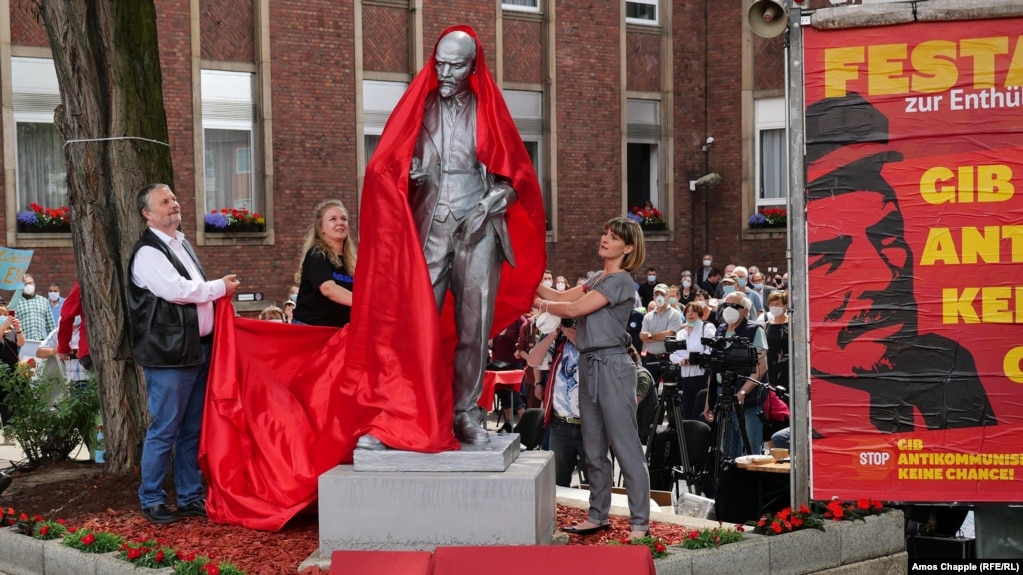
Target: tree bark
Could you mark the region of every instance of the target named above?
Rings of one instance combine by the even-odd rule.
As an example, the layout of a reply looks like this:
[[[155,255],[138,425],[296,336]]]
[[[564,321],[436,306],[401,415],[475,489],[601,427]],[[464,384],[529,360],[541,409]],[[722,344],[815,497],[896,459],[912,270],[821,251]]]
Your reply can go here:
[[[158,181],[173,186],[173,175],[163,98],[155,6],[152,0],[36,0],[36,4],[48,34],[63,102],[55,114],[55,125],[64,138],[72,235],[89,340],[99,388],[106,440],[106,472],[127,473],[139,462],[148,419],[144,379],[132,356],[126,293],[131,252],[143,229],[143,221],[135,205],[135,194],[146,185]]]

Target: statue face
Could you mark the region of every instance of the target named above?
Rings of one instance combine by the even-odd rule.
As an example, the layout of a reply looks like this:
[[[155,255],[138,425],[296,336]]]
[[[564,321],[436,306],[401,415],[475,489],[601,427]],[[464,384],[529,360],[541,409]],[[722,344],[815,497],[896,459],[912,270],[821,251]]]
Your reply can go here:
[[[435,57],[435,68],[439,84],[439,90],[441,97],[446,98],[463,93],[469,90],[469,77],[474,69],[475,55],[475,43],[471,36],[463,32],[452,32],[441,39],[437,47]]]

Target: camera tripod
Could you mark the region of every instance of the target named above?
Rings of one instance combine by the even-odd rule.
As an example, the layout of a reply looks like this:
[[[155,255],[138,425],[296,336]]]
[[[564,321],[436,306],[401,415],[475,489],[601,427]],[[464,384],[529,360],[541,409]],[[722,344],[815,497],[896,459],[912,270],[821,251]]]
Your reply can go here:
[[[737,423],[741,439],[742,455],[749,455],[753,453],[747,434],[743,407],[735,393],[739,380],[750,381],[761,385],[765,385],[755,379],[732,372],[724,372],[722,379],[722,394],[718,397],[714,412],[715,433],[707,459],[707,466],[710,475],[711,485],[717,486],[720,474],[725,464],[729,459],[721,456],[728,453],[733,424],[733,414]]]
[[[662,378],[663,391],[658,399],[654,417],[649,434],[646,454],[647,458],[648,470],[651,474],[661,471],[669,470],[677,495],[678,479],[685,480],[690,493],[698,492],[707,474],[706,466],[692,464],[689,456],[681,396],[677,382]],[[678,461],[674,461],[670,442],[665,442],[659,459],[663,467],[654,469],[655,439],[658,426],[664,419],[667,414],[669,428],[675,430],[675,441],[678,446],[679,454]]]

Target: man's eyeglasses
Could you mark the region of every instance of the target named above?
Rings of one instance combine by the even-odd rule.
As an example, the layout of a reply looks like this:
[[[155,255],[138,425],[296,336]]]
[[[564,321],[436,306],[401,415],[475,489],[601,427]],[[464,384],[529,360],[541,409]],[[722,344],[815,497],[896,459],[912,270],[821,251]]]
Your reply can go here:
[[[731,308],[740,311],[744,310],[745,308],[742,304],[734,303],[726,303],[721,305],[722,308]]]

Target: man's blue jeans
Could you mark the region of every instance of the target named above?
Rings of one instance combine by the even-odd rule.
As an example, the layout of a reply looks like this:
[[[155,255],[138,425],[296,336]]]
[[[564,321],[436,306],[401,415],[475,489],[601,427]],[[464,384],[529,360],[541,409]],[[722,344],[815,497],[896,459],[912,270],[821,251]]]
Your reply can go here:
[[[147,508],[166,502],[167,496],[163,485],[172,450],[175,454],[173,470],[174,483],[179,507],[188,504],[204,496],[198,454],[202,419],[211,348],[211,344],[203,343],[204,360],[201,365],[176,368],[143,367],[148,392],[148,408],[153,420],[147,431],[141,459],[141,484],[138,492],[142,508]]]

